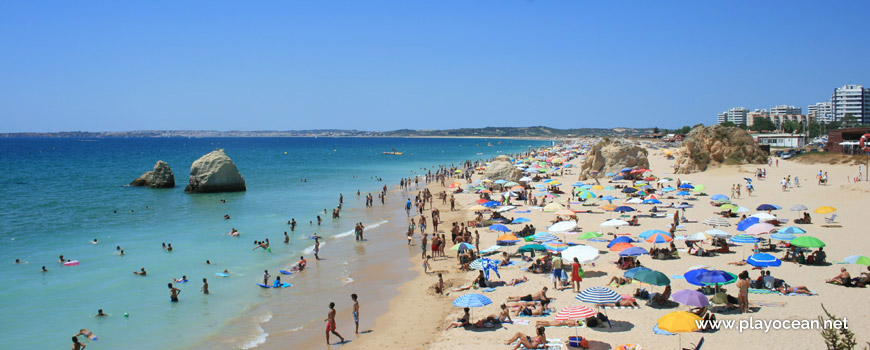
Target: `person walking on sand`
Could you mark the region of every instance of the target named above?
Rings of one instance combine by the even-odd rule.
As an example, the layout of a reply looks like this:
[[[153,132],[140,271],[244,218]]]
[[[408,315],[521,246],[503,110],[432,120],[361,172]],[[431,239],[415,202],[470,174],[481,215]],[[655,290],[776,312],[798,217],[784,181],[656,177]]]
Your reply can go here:
[[[353,316],[355,324],[355,334],[359,335],[359,308],[358,295],[354,293],[350,295],[353,302]]]
[[[335,303],[330,301],[329,306],[328,318],[325,321],[327,322],[326,331],[326,339],[327,345],[330,345],[329,338],[330,332],[337,336],[341,339],[339,344],[344,343],[344,338],[340,334],[336,332],[336,322],[335,320],[336,310],[334,309]]]
[[[170,291],[170,296],[171,302],[178,302],[178,295],[180,294],[181,290],[175,287],[174,287],[172,283],[168,283],[168,287]]]

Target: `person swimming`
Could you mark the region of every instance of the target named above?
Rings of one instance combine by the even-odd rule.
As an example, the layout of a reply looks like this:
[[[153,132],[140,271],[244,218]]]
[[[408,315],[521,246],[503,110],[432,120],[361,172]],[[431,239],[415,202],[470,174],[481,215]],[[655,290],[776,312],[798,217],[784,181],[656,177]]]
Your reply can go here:
[[[84,336],[91,341],[95,341],[98,340],[98,337],[92,333],[92,332],[87,329],[80,329],[80,332],[75,335],[76,336],[82,335]]]
[[[188,282],[186,275],[183,275],[181,279],[177,279],[173,278],[174,282],[177,283],[183,283]]]
[[[133,272],[135,275],[144,276],[146,275],[146,271],[144,267],[143,267],[139,270],[141,271],[135,271]]]
[[[98,242],[97,238],[93,238],[95,239],[90,243],[93,245],[97,245],[98,243]]]
[[[98,313],[93,317],[106,317],[110,315],[104,313],[103,310],[104,309],[98,309]]]

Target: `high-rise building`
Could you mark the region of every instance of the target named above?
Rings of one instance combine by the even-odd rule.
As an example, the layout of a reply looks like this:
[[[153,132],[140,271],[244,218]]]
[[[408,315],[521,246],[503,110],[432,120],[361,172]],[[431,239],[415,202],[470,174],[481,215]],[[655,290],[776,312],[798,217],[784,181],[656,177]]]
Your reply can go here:
[[[809,105],[807,111],[807,115],[820,122],[828,123],[833,121],[833,110],[831,102],[819,102],[813,105]]]
[[[802,114],[802,109],[799,107],[783,105],[779,105],[770,108],[769,115],[798,115]]]
[[[767,110],[761,109],[756,109],[747,114],[747,126],[751,126],[754,125],[754,122],[756,118],[769,118],[770,116],[769,112]]]
[[[834,120],[842,120],[848,113],[857,118],[857,121],[863,124],[870,123],[870,89],[865,88],[861,85],[844,85],[843,87],[837,88],[833,92],[831,100]]]
[[[747,113],[750,111],[744,107],[735,107],[728,110],[717,115],[717,123],[720,124],[724,123],[727,121],[739,125],[747,123]]]

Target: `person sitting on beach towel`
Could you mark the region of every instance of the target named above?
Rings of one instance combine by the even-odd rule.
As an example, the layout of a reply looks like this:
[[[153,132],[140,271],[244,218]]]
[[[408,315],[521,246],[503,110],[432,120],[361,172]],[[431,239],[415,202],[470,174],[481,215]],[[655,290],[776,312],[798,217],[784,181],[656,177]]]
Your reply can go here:
[[[470,317],[470,308],[466,307],[465,309],[464,307],[464,312],[463,316],[457,319],[457,320],[450,323],[445,330],[448,330],[452,328],[469,326],[471,324],[469,323]]]
[[[537,349],[546,346],[546,342],[545,327],[536,327],[537,336],[533,337],[524,334],[520,332],[518,332],[505,343],[505,345],[509,345],[516,341],[518,342],[512,349],[519,349],[521,346],[527,349]]]
[[[838,284],[846,286],[851,286],[852,279],[850,274],[848,272],[845,267],[841,267],[840,273],[833,278],[826,280],[826,283]]]
[[[669,284],[668,287],[667,285],[662,293],[656,293],[652,295],[650,299],[650,303],[658,305],[664,305],[665,302],[667,302],[671,295],[671,287]]]
[[[510,265],[510,258],[507,252],[503,252],[502,255],[502,259],[499,264],[499,266],[506,266]]]
[[[807,264],[814,265],[824,264],[825,262],[826,257],[826,253],[824,252],[822,247],[821,246],[818,250],[810,254],[807,258]]]
[[[548,308],[549,304],[549,300],[545,300],[530,306],[521,306],[519,305],[512,307],[515,316],[542,316],[550,310]]]

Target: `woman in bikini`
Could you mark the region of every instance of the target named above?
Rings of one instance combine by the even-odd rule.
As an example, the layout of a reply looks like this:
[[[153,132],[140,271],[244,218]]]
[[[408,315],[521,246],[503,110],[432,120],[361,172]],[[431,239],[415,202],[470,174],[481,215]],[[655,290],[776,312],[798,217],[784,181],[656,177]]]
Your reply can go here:
[[[543,327],[537,327],[536,329],[537,335],[534,337],[528,336],[522,333],[518,332],[504,344],[509,345],[515,341],[519,341],[518,342],[513,349],[518,349],[522,346],[528,349],[532,349],[537,348],[541,345],[546,343],[545,328]]]

